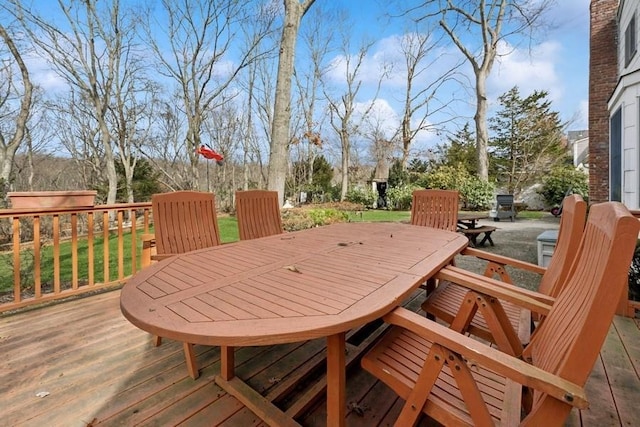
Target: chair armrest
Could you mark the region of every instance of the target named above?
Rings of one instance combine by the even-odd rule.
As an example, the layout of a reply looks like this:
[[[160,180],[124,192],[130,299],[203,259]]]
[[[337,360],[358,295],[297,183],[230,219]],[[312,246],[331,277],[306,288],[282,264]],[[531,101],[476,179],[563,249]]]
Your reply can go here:
[[[160,261],[174,256],[178,254],[154,254],[152,255],[151,256],[151,260],[156,261]]]
[[[588,403],[584,389],[580,386],[507,354],[464,335],[458,333],[446,327],[408,310],[400,307],[385,315],[383,319],[387,323],[402,327],[432,342],[440,345],[460,355],[470,362],[476,363],[523,385],[543,392],[565,403],[581,409],[587,408]]]
[[[467,271],[457,267],[450,266],[446,266],[437,273],[435,277],[436,279],[448,281],[462,286],[474,291],[494,297],[512,303],[536,313],[546,316],[555,301],[553,297],[505,283],[495,279],[490,278]]]
[[[546,271],[546,268],[527,262],[504,256],[468,247],[460,253],[463,255],[473,256],[483,260],[502,265],[507,265],[543,275]]]

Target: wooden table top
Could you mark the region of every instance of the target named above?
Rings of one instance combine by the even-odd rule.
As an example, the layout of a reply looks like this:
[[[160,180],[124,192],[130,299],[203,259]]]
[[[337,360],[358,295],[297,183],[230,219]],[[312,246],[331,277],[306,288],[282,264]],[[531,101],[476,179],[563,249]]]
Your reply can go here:
[[[330,336],[350,329],[382,316],[401,303],[411,292],[448,262],[467,245],[468,239],[461,234],[398,223],[341,223],[307,230],[228,244],[183,254],[154,264],[135,275],[123,288],[121,294],[121,309],[125,317],[135,325],[152,334],[194,344],[239,346],[276,344]]]

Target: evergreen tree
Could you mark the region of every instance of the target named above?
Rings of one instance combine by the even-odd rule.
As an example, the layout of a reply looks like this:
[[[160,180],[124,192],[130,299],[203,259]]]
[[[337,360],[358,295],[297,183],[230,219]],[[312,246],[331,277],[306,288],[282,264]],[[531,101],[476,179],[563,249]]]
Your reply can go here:
[[[469,123],[466,123],[464,127],[458,131],[452,136],[448,138],[448,142],[441,145],[436,145],[435,151],[438,159],[437,164],[440,166],[458,167],[458,165],[463,165],[470,175],[477,176],[478,170],[476,148],[476,141],[474,133],[470,129]]]
[[[137,202],[150,201],[153,194],[163,191],[159,181],[160,173],[154,170],[150,164],[146,159],[139,158],[134,172],[133,181],[133,187],[134,197]],[[124,182],[124,169],[121,161],[116,161],[116,171],[118,175],[117,203],[126,203],[127,197]]]
[[[564,159],[566,150],[562,142],[562,126],[558,113],[551,110],[551,102],[547,99],[548,91],[535,91],[526,98],[522,98],[517,86],[499,97],[500,109],[490,120],[490,128],[494,134],[490,142],[493,161],[498,173],[498,185],[504,185],[509,193],[517,195],[523,188],[540,181],[545,174]]]
[[[323,155],[319,155],[314,161],[313,166],[313,185],[316,191],[328,192],[331,188],[331,182],[333,178],[333,169],[330,163],[326,159]]]

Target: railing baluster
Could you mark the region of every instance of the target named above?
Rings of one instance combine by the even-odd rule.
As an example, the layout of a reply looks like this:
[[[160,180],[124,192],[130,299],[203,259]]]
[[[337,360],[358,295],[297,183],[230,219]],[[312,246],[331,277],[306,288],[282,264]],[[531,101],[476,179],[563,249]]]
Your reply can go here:
[[[137,226],[136,210],[132,208],[129,212],[129,215],[131,223],[131,230],[130,228],[131,236],[131,274],[133,275],[137,270],[137,232],[136,234]]]
[[[13,274],[14,284],[13,288],[14,290],[14,300],[19,302],[21,299],[21,291],[20,268],[20,221],[19,217],[14,217],[12,225],[13,233]]]
[[[53,214],[53,252],[54,274],[54,293],[59,294],[61,290],[60,279],[60,235],[59,214]]]
[[[72,289],[78,289],[78,229],[77,231],[78,223],[78,213],[71,213],[71,243],[72,277],[71,281]]]
[[[103,281],[106,283],[110,281],[109,266],[109,212],[104,210],[103,215],[103,269]]]
[[[118,210],[117,215],[117,228],[118,234],[117,239],[118,247],[117,245],[118,253],[118,280],[122,280],[124,277],[124,249],[123,226],[123,210]]]
[[[88,285],[93,287],[95,278],[94,275],[94,269],[95,265],[94,258],[94,212],[88,212],[87,215],[87,241],[88,249],[87,247],[88,267]]]
[[[35,215],[33,222],[33,246],[34,268],[33,273],[34,277],[35,299],[42,297],[41,266],[41,253],[40,230],[40,215]]]

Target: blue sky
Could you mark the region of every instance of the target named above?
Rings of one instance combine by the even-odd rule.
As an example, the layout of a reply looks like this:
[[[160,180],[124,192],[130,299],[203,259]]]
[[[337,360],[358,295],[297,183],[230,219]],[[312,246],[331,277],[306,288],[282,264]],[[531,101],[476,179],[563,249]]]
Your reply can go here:
[[[515,86],[519,87],[521,96],[527,96],[535,90],[546,90],[552,103],[552,109],[559,112],[562,122],[569,122],[567,130],[587,129],[589,34],[589,0],[558,0],[554,8],[549,11],[546,21],[552,24],[550,28],[536,38],[531,45],[525,43],[516,47],[504,46],[504,50],[509,53],[496,60],[488,82],[488,94],[491,105],[495,106],[497,97]],[[380,21],[376,18],[380,13],[377,0],[357,1],[352,0],[341,3],[349,9],[354,20],[353,33],[360,35],[367,34],[379,41],[371,48],[369,67],[374,68],[375,58],[390,57],[397,53],[397,45],[390,41],[392,37],[401,34],[402,30],[397,22]],[[389,102],[386,108],[389,115],[399,111],[390,94],[382,92],[381,98]],[[468,117],[468,121],[472,122],[473,108],[468,108],[459,114]],[[317,0],[313,7],[321,6],[328,0]],[[458,51],[451,44],[452,51]],[[373,7],[363,7],[366,3]],[[428,140],[432,138],[422,135]],[[474,100],[467,96],[470,102]]]
[[[521,96],[526,96],[535,90],[547,90],[552,104],[552,109],[559,112],[562,120],[569,123],[567,130],[587,130],[589,15],[589,0],[557,0],[557,4],[546,17],[555,25],[529,45],[525,44],[514,47],[503,46],[507,54],[497,59],[488,82],[489,104],[495,106],[497,97],[515,86],[519,87]],[[387,0],[317,0],[311,8],[345,8],[349,11],[352,24],[350,28],[354,50],[363,37],[375,42],[365,60],[361,76],[369,86],[369,96],[373,96],[370,88],[376,83],[380,63],[390,59],[400,60],[397,42],[403,31],[399,20],[380,19],[383,6],[394,2]],[[401,110],[400,97],[402,93],[404,81],[402,73],[398,72],[385,82],[376,105],[377,113],[397,126]],[[470,93],[461,94],[459,90],[456,94],[442,94],[441,98],[463,97],[467,102],[455,104],[454,113],[463,118],[448,129],[454,131],[466,122],[472,122],[474,98]],[[43,62],[33,61],[30,65],[35,68],[35,79],[46,89],[63,88],[64,84]],[[442,138],[434,134],[423,134],[417,137],[423,148],[442,142]],[[334,71],[334,80],[337,84],[345,78],[340,72],[340,59],[337,55],[331,61],[338,65]],[[51,6],[49,1],[35,0],[34,4],[41,12]],[[363,106],[372,101],[367,96],[367,91],[363,90],[358,100]],[[460,54],[452,43],[449,47],[449,54]],[[310,14],[301,21],[303,27]],[[465,72],[471,75],[468,65]],[[407,0],[397,0],[404,4]],[[279,3],[283,0],[272,0]]]

